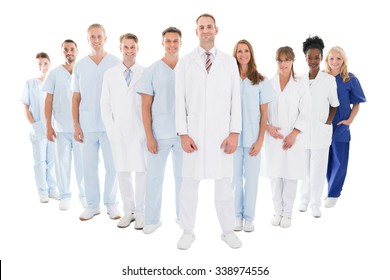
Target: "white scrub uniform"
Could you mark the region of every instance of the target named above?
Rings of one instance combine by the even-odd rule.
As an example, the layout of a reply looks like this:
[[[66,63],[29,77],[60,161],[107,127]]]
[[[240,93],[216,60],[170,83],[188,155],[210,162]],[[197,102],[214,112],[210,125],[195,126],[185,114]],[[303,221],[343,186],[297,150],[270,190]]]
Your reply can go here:
[[[303,80],[310,85],[311,106],[310,111],[309,130],[306,139],[306,177],[302,184],[300,189],[301,195],[301,204],[307,206],[309,203],[312,209],[319,210],[321,203],[321,198],[323,191],[326,175],[328,161],[329,149],[332,139],[332,125],[325,124],[329,116],[329,106],[334,107],[338,107],[339,103],[337,95],[337,85],[334,77],[324,72],[320,71],[314,80],[309,80],[309,74],[303,76]]]
[[[42,87],[43,91],[53,95],[52,113],[53,115],[53,127],[56,132],[55,149],[55,166],[57,182],[60,195],[60,199],[68,198],[71,197],[70,185],[71,175],[72,151],[73,153],[75,174],[79,192],[79,198],[85,197],[82,158],[81,149],[82,145],[73,139],[73,124],[71,107],[72,101],[71,78],[71,74],[61,65],[50,71]]]
[[[26,82],[22,96],[22,103],[28,105],[35,122],[31,125],[30,138],[32,143],[34,163],[34,171],[36,184],[39,196],[45,196],[55,192],[57,187],[56,183],[54,167],[54,144],[48,141],[46,135],[46,126],[44,112],[44,108],[45,92],[41,90],[42,82],[38,79],[31,79]]]
[[[273,195],[275,214],[283,216],[291,216],[293,204],[296,195],[297,181],[305,178],[306,171],[305,164],[305,132],[307,128],[307,121],[310,103],[309,87],[307,83],[298,78],[295,81],[291,76],[290,80],[282,92],[280,88],[279,76],[278,73],[270,80],[276,95],[276,99],[269,104],[268,113],[268,121],[269,125],[281,128],[279,132],[285,137],[291,133],[295,128],[302,132],[297,136],[293,146],[287,150],[283,150],[283,139],[275,139],[267,133],[265,137],[265,176],[271,179],[271,184]]]
[[[180,219],[181,227],[186,231],[192,232],[194,227],[197,203],[197,194],[200,179],[215,179],[215,203],[220,224],[223,232],[233,232],[234,224],[234,204],[231,186],[231,180],[233,173],[233,155],[225,153],[220,147],[223,141],[233,132],[240,133],[241,129],[240,81],[237,64],[234,58],[215,48],[211,49],[212,59],[212,65],[208,74],[205,67],[206,57],[205,50],[199,47],[181,59],[176,66],[176,130],[179,135],[187,135],[192,138],[197,146],[198,150],[191,153],[183,153],[183,163],[182,168],[183,180],[180,198]]]
[[[128,87],[124,75],[127,68],[121,62],[120,64],[107,70],[104,75],[102,88],[101,105],[102,118],[105,125],[110,144],[118,179],[125,214],[135,213],[138,215],[144,215],[144,200],[146,173],[146,165],[144,152],[145,144],[145,136],[142,124],[141,109],[141,97],[136,93],[135,89],[145,68],[136,63],[130,68],[131,72],[131,81]],[[135,179],[136,183],[135,194],[136,198],[134,200],[134,192],[132,182],[131,172],[135,172]]]
[[[236,151],[234,154],[234,174],[232,182],[232,186],[234,191],[235,203],[235,215],[237,219],[245,219],[245,221],[254,221],[255,213],[261,157],[260,153],[256,156],[249,156],[252,145],[256,142],[259,136],[261,114],[260,109],[260,105],[269,103],[274,100],[275,94],[270,82],[266,79],[258,84],[254,85],[248,78],[242,80],[240,86],[242,113],[242,132],[239,137],[239,143]]]
[[[116,196],[117,190],[115,169],[110,146],[101,116],[100,99],[104,72],[110,68],[121,63],[120,59],[110,54],[106,54],[99,64],[96,64],[88,55],[75,64],[72,76],[72,91],[80,93],[81,97],[81,101],[79,107],[79,115],[80,125],[84,135],[82,152],[83,158],[83,166],[85,185],[85,193],[88,205],[88,208],[95,208],[99,207],[100,199],[100,185],[98,169],[99,157],[99,147],[101,147],[106,172],[105,176],[104,193],[103,198],[105,206],[116,205]]]
[[[166,162],[170,152],[172,152],[172,158],[175,183],[176,219],[179,219],[179,197],[182,180],[182,159],[183,151],[181,147],[180,139],[176,133],[175,124],[175,107],[172,105],[175,104],[175,71],[168,66],[164,61],[158,60],[145,70],[137,90],[138,94],[146,94],[154,97],[151,109],[152,121],[152,131],[157,143],[158,149],[158,153],[154,154],[147,151],[147,173],[145,199],[145,225],[154,225],[160,222],[161,213],[162,191]]]

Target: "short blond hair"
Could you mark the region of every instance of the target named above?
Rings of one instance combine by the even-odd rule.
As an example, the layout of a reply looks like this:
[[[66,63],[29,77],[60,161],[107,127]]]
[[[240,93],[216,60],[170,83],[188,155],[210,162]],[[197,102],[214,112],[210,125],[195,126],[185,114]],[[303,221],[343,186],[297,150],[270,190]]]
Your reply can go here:
[[[98,23],[93,23],[95,24],[92,24],[88,27],[87,32],[88,33],[89,33],[91,29],[96,28],[98,28],[102,30],[104,34],[106,34],[105,30],[103,26],[104,25],[102,25]]]

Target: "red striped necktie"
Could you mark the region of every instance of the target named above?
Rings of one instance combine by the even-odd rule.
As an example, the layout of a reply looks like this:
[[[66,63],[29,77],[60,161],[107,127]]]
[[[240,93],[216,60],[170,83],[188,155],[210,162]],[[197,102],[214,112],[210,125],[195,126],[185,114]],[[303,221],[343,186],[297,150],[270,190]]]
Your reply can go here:
[[[212,65],[211,57],[211,53],[209,52],[205,52],[206,56],[206,62],[205,67],[207,72],[209,73],[209,71]]]

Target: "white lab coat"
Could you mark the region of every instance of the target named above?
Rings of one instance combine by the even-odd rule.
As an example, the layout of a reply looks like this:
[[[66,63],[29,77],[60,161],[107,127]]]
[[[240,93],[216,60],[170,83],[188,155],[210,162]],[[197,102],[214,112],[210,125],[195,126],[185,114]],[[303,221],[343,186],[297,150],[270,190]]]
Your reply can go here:
[[[205,70],[205,62],[200,55],[198,48],[181,59],[176,66],[176,130],[179,135],[188,134],[196,143],[198,150],[192,153],[183,153],[182,176],[199,180],[204,179],[219,179],[232,177],[233,171],[233,155],[226,154],[220,147],[224,139],[228,137],[230,132],[241,132],[240,79],[237,64],[234,58],[217,49],[216,54],[209,73]]]
[[[310,102],[309,86],[307,82],[300,79],[295,80],[291,77],[283,92],[281,92],[278,73],[270,80],[276,94],[276,98],[273,102],[269,103],[268,110],[268,123],[273,126],[280,127],[279,132],[285,137],[289,134],[296,128],[302,132],[296,138],[295,144],[289,150],[283,150],[283,139],[275,139],[267,133],[265,139],[265,176],[269,178],[280,178],[292,180],[297,180],[304,179],[306,174],[305,162],[305,133],[308,127],[308,117]]]
[[[137,94],[135,89],[145,67],[136,64],[131,67],[132,73],[131,83],[128,88],[123,74],[124,68],[122,63],[107,70],[104,75],[101,100],[101,108],[102,118],[110,143],[115,166],[116,172],[146,172],[144,150],[145,137],[142,125],[141,108],[141,96]]]

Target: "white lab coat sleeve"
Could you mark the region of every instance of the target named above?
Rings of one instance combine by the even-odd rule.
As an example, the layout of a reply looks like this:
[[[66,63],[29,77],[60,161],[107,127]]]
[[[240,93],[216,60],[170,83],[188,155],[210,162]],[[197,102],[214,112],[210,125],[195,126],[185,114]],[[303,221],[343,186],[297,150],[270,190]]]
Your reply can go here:
[[[112,130],[114,126],[113,114],[112,111],[110,95],[109,77],[107,71],[104,75],[102,87],[102,91],[100,103],[101,103],[101,111],[102,119],[109,137],[110,138]]]
[[[308,122],[310,118],[309,113],[310,115],[310,91],[309,84],[303,81],[302,80],[302,85],[300,90],[302,91],[301,94],[299,102],[298,109],[299,113],[296,121],[293,127],[303,132],[307,129],[309,124]]]
[[[340,105],[339,102],[337,92],[337,85],[336,81],[334,77],[331,77],[330,80],[330,87],[329,85],[330,91],[329,102],[331,107],[338,107]]]
[[[232,86],[231,107],[230,133],[231,132],[235,132],[240,133],[242,130],[242,116],[241,107],[240,86],[240,78],[237,64],[236,63],[234,58],[232,61],[233,62],[232,71],[232,79],[233,81]]]
[[[186,105],[186,94],[185,87],[186,83],[185,76],[185,64],[183,61],[179,61],[175,69],[175,113],[176,131],[178,135],[188,134],[187,120]]]

